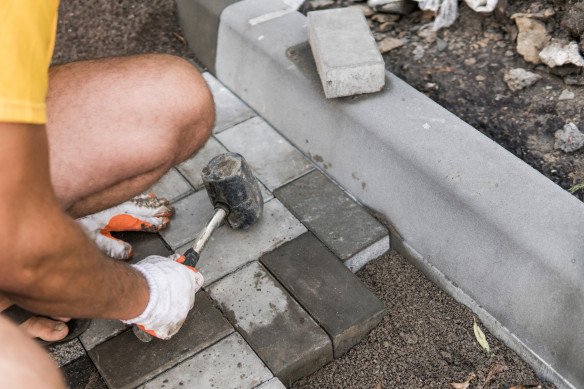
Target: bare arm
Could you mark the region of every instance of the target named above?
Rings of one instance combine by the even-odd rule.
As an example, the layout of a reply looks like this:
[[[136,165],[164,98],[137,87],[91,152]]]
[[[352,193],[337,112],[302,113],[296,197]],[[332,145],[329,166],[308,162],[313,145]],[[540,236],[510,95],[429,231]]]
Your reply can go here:
[[[75,222],[60,209],[50,182],[47,138],[44,126],[12,123],[0,123],[0,216],[0,292],[24,308],[46,315],[66,317],[95,317],[125,319],[136,317],[144,311],[149,299],[148,285],[142,275],[131,267],[105,257],[87,238]]]

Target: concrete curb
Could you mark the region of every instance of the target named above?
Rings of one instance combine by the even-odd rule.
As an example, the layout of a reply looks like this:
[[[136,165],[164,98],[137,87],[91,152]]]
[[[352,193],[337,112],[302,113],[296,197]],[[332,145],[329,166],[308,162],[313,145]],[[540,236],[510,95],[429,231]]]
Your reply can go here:
[[[221,14],[215,63],[207,66],[216,70],[217,77],[352,194],[387,220],[392,230],[392,244],[410,258],[434,280],[458,300],[473,309],[488,328],[528,361],[542,377],[560,386],[573,388],[584,386],[584,332],[577,330],[584,320],[584,240],[584,204],[468,125],[390,73],[386,73],[386,88],[378,94],[331,100],[325,99],[307,41],[306,18],[298,12],[287,12],[288,5],[278,0],[245,0],[226,7]],[[190,0],[197,4],[216,0]],[[198,56],[209,55],[194,49]]]

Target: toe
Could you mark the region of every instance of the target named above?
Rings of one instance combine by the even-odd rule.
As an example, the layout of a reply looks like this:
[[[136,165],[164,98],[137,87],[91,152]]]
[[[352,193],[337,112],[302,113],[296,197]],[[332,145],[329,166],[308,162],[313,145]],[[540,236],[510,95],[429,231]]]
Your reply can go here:
[[[45,341],[57,341],[62,339],[67,335],[69,330],[67,326],[64,322],[42,317],[31,317],[20,325],[20,326],[29,336],[41,339]]]

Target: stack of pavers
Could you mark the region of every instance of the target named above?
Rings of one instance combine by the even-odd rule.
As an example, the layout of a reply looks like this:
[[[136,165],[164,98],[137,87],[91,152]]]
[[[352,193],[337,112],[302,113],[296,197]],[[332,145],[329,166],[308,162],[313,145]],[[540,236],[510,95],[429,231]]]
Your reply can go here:
[[[77,340],[51,350],[58,356],[72,387],[149,388],[282,388],[311,373],[344,353],[357,343],[382,319],[384,306],[351,272],[390,249],[387,230],[267,123],[206,72],[205,77],[213,92],[217,107],[217,121],[213,136],[195,157],[170,171],[152,190],[160,196],[167,196],[175,205],[177,212],[169,228],[158,235],[124,235],[135,247],[135,262],[150,254],[167,255],[174,251],[183,253],[214,211],[200,179],[200,171],[212,157],[227,150],[238,152],[245,156],[262,184],[265,203],[262,220],[248,231],[236,231],[224,226],[216,230],[198,265],[205,278],[204,288],[197,293],[195,306],[180,332],[168,341],[140,342],[129,328],[117,321],[94,320],[89,330]]]

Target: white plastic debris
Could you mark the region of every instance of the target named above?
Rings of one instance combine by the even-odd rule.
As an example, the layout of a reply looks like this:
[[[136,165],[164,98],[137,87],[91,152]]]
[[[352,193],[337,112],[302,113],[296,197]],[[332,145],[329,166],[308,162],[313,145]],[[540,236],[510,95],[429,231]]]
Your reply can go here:
[[[472,9],[477,12],[482,12],[486,13],[491,12],[494,10],[498,3],[498,0],[465,0],[465,3]]]
[[[573,152],[583,147],[584,145],[584,134],[581,133],[578,128],[575,124],[570,122],[564,126],[562,130],[555,131],[555,140],[554,149],[558,149],[567,152]]]
[[[438,14],[434,21],[433,30],[437,31],[442,28],[452,26],[458,15],[458,0],[414,0],[418,2],[420,9],[433,11],[438,13]],[[477,12],[492,12],[498,4],[498,0],[465,0],[466,4],[472,9]],[[384,1],[382,0],[368,0],[371,1]]]
[[[539,54],[541,61],[550,67],[563,66],[563,65],[572,64],[580,67],[584,67],[584,59],[579,51],[578,42],[572,41],[567,44],[563,45],[557,42],[554,42],[545,47]]]

